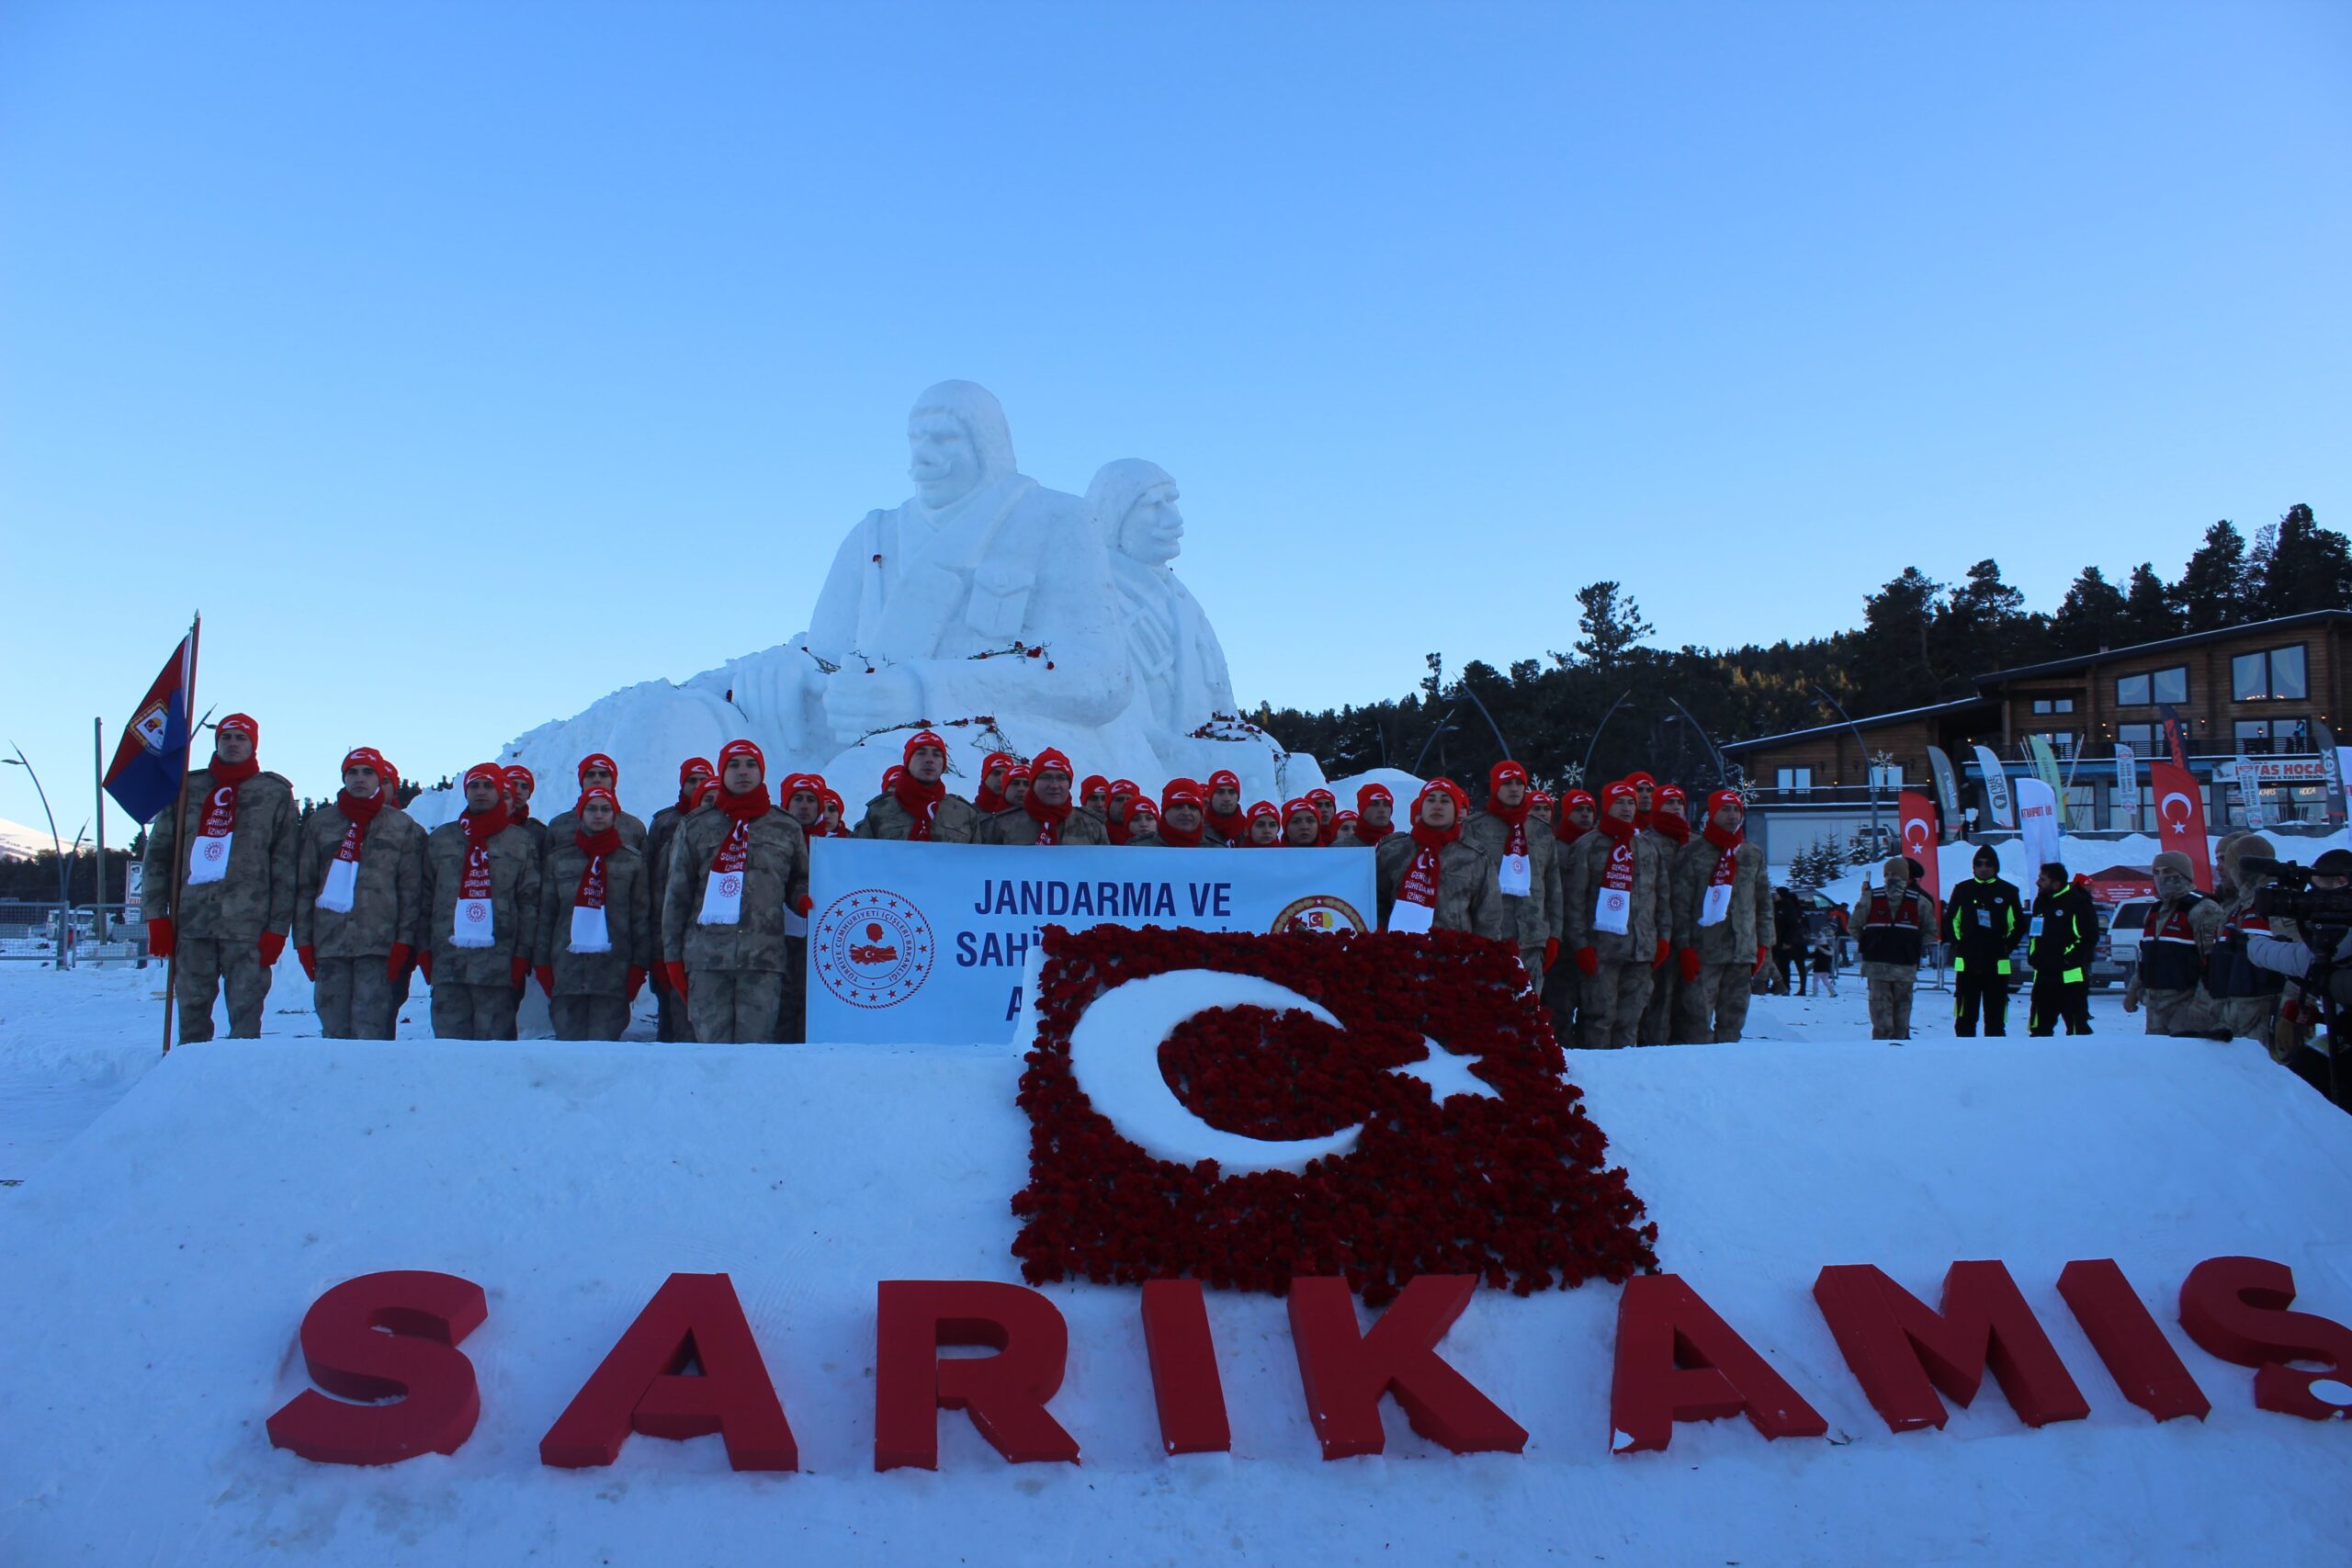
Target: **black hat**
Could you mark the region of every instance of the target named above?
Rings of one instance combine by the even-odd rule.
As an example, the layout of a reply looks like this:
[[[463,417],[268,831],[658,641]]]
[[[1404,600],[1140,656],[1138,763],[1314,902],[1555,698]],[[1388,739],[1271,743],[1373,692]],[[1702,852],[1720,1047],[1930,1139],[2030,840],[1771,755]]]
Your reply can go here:
[[[2311,869],[2314,874],[2352,877],[2352,852],[2342,848],[2335,848],[2324,852],[2315,859]]]

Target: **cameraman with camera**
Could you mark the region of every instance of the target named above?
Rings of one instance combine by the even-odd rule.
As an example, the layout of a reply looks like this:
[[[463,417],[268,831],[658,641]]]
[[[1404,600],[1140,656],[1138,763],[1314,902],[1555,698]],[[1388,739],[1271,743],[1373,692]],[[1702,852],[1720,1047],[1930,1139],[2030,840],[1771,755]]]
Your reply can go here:
[[[2239,876],[2245,881],[2264,883],[2256,889],[2252,908],[2273,926],[2292,920],[2300,940],[2250,931],[2232,932],[2231,943],[2254,967],[2290,977],[2301,994],[2280,1011],[2283,1022],[2296,1026],[2316,1022],[2321,1032],[2306,1043],[2312,1049],[2288,1048],[2286,1065],[2338,1105],[2352,1110],[2352,1069],[2342,1066],[2334,1042],[2337,1012],[2352,1003],[2352,851],[2334,848],[2319,855],[2308,871],[2296,864],[2248,854],[2240,860]]]

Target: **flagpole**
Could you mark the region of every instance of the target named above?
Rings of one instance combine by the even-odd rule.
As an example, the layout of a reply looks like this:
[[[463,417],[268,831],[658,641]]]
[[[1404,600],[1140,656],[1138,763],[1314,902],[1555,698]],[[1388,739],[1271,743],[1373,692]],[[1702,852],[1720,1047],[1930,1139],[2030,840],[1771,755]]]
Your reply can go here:
[[[172,862],[170,917],[174,922],[173,954],[166,959],[166,985],[164,989],[162,1055],[167,1057],[172,1046],[176,973],[176,951],[182,936],[179,926],[182,883],[187,858],[185,809],[190,769],[184,766],[173,818],[174,834]],[[191,754],[196,738],[197,712],[194,702],[198,672],[201,620],[200,612],[194,616],[189,640],[189,661],[185,703],[189,726],[188,744]]]
[[[102,719],[94,716],[94,785],[96,802],[96,864],[94,897],[94,942],[102,945],[107,939],[107,926],[104,908],[107,886],[107,866],[104,827],[105,807]]]

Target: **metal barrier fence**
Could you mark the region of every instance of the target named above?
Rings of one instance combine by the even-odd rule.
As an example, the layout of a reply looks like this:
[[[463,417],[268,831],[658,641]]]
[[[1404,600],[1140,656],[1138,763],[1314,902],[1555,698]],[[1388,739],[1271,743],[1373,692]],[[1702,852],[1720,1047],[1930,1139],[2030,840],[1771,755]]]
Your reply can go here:
[[[59,962],[62,929],[66,932],[64,964],[142,962],[146,956],[143,922],[126,919],[126,905],[120,902],[74,905],[70,921],[62,920],[59,906],[52,901],[0,900],[0,962],[32,962],[50,964]],[[100,915],[104,916],[105,940],[100,939]]]

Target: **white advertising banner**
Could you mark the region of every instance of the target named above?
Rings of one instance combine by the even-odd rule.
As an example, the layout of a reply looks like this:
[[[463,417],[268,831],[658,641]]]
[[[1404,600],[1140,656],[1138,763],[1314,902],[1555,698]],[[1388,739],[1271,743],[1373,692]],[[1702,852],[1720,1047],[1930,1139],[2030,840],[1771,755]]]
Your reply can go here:
[[[1021,1008],[1023,964],[1045,925],[1078,930],[1105,924],[1249,931],[1371,930],[1376,920],[1373,852],[1360,849],[1149,849],[1101,846],[978,846],[828,839],[812,858],[807,957],[807,1038],[817,1043],[992,1043],[1008,1040]]]
[[[2013,782],[2021,834],[2026,852],[2029,871],[2037,870],[2041,864],[2062,862],[2061,828],[2055,792],[2042,779],[2022,776]]]
[[[2003,763],[1988,747],[1978,745],[1974,749],[1978,761],[1991,821],[1986,825],[1996,828],[2016,828],[2018,824],[2012,803],[2012,795]]]

